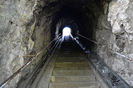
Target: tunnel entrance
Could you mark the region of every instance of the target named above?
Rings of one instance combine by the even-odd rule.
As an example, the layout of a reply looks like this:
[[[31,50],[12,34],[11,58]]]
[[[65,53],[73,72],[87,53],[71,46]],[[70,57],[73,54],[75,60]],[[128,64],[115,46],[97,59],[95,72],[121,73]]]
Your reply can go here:
[[[66,36],[70,36],[71,34],[71,30],[73,30],[69,27],[64,27],[62,31],[62,35],[63,37]]]
[[[65,0],[61,1],[60,0],[55,3],[52,3],[56,6],[54,7],[58,6],[58,11],[57,11],[52,15],[54,15],[52,21],[51,34],[52,38],[56,37],[58,35],[63,32],[62,31],[63,27],[67,25],[68,26],[72,28],[72,33],[73,37],[78,37],[81,42],[87,49],[91,49],[95,47],[96,46],[93,42],[89,41],[86,41],[86,39],[82,39],[84,38],[78,36],[77,34],[80,34],[91,40],[94,40],[95,42],[96,33],[95,29],[98,22],[98,19],[101,14],[103,14],[104,10],[104,5],[103,5],[106,0],[105,1],[99,0],[101,1],[97,0],[89,0],[91,1],[83,0],[85,1],[79,0],[77,1],[73,0],[69,1]]]
[[[69,27],[64,27],[62,30],[62,41],[69,41],[72,35],[71,32],[73,30]]]

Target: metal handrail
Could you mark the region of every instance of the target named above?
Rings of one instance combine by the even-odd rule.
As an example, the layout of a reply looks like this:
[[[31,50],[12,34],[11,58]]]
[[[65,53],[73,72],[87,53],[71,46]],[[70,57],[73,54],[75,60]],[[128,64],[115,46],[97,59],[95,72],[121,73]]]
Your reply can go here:
[[[20,68],[8,78],[0,84],[0,88],[2,88],[8,83],[12,80],[21,72],[30,64],[37,58],[35,57],[37,57],[45,50],[51,45],[54,41],[59,39],[59,35],[60,35],[59,33],[58,37],[54,38],[47,46],[35,55],[25,55],[28,56],[33,56],[31,59]],[[25,56],[24,55],[24,57],[25,57]]]
[[[90,54],[90,52],[88,53],[89,55],[88,56],[89,60],[94,68],[95,68],[96,72],[100,75],[103,80],[108,86],[110,88],[131,88],[129,84],[123,79],[115,72],[106,64],[105,64],[97,54],[93,53]],[[81,46],[77,41],[79,41],[75,39],[75,40],[77,43],[82,49],[83,50],[85,49],[82,47]],[[88,40],[91,40],[89,39],[88,39],[82,35],[81,34],[82,38],[84,38]],[[121,55],[119,55],[123,57],[125,56]]]
[[[98,43],[94,40],[88,38],[78,33],[77,34],[77,35],[93,43],[97,45]]]
[[[131,58],[123,54],[117,53],[119,52],[115,52],[115,51],[111,49],[107,49],[114,54],[115,54],[121,57],[125,58],[129,60],[131,60]],[[89,41],[94,43],[94,44],[98,45],[98,42],[94,40],[88,38],[80,34],[76,34],[79,36]]]
[[[37,66],[32,73],[28,78],[26,84],[22,86],[24,87],[22,88],[29,88],[29,86],[35,79],[40,70],[38,69],[41,68],[42,68],[43,64],[46,62],[49,57],[49,56],[53,56],[50,54],[52,54],[58,45],[59,44],[60,36],[55,43],[48,51],[43,57],[42,60],[41,59]]]

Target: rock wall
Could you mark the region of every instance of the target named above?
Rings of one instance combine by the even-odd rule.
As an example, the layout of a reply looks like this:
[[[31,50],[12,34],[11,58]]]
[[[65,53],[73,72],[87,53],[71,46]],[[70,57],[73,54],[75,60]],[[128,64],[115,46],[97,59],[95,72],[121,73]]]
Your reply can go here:
[[[112,0],[109,5],[108,12],[108,14],[104,14],[99,17],[98,27],[97,28],[96,35],[96,39],[99,44],[97,47],[97,51],[98,53],[110,67],[122,77],[126,82],[132,86],[133,86],[133,64],[132,66],[133,60],[133,14],[133,1],[131,0]],[[104,9],[106,9],[105,7]]]
[[[24,64],[24,60],[23,57],[27,52],[27,48],[25,47],[23,47],[23,38],[25,34],[24,32],[26,31],[26,24],[32,17],[32,12],[33,8],[30,6],[34,6],[34,4],[32,3],[30,3],[25,0],[19,0],[21,1],[15,0],[11,0],[13,1],[7,0],[1,0],[0,3],[0,82],[2,82],[6,79],[11,75],[19,68]],[[15,79],[15,81],[11,81],[11,82],[7,88],[14,88],[14,84],[16,84],[17,83],[19,79],[21,74],[19,74]],[[29,3],[29,5],[26,4]],[[28,8],[23,8],[26,7]]]
[[[49,42],[50,38],[50,25],[49,25],[51,21],[50,16],[48,19],[42,12],[41,14],[38,12],[41,12],[43,7],[45,3],[38,0],[0,0],[0,83],[1,83],[7,79],[10,76],[23,65],[30,59],[28,58],[24,58],[23,56],[32,54],[33,55],[38,54],[36,53],[43,49],[44,46]],[[16,86],[16,85],[22,76],[24,77],[25,75],[31,73],[34,68],[44,53],[45,51],[39,56],[38,56],[37,60],[33,62],[30,66],[11,81],[5,88],[15,88]]]

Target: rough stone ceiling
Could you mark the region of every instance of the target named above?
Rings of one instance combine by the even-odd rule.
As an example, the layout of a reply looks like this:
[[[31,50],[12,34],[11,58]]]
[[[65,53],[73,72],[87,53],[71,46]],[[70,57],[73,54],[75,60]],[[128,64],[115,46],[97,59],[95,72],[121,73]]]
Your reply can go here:
[[[75,21],[78,25],[79,29],[81,33],[82,34],[87,36],[88,37],[92,38],[92,35],[94,31],[93,32],[93,27],[94,27],[96,23],[97,25],[97,20],[100,14],[103,13],[103,3],[106,1],[100,0],[57,0],[53,1],[46,1],[46,3],[42,10],[42,12],[46,12],[44,13],[48,15],[48,16],[52,16],[53,17],[52,22],[53,25],[51,29],[52,29],[52,36],[56,31],[56,23],[57,25],[59,21],[60,22],[63,19],[68,18]],[[89,33],[89,35],[87,34],[85,33]]]

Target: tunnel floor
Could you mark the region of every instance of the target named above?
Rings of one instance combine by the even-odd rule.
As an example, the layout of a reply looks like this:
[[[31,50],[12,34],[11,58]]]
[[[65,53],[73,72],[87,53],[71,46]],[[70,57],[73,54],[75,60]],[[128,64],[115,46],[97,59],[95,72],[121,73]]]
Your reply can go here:
[[[41,72],[39,74],[35,81],[30,86],[30,88],[99,88],[99,82],[97,81],[93,71],[92,70],[86,56],[74,43],[73,47],[71,42],[67,43],[61,44],[65,46],[61,49],[56,51],[53,57],[49,58],[50,60],[45,70],[45,67],[43,67]],[[67,47],[71,45],[71,47]]]

